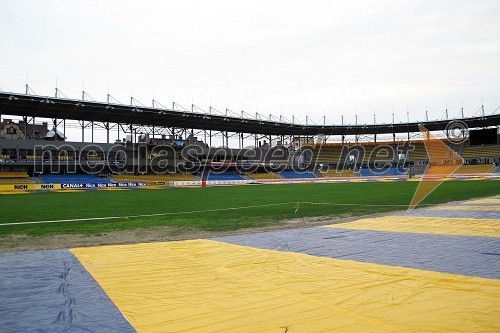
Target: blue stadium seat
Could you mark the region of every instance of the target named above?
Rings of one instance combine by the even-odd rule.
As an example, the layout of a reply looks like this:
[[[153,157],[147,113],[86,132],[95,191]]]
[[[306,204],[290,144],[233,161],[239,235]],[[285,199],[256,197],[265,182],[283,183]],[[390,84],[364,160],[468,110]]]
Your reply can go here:
[[[204,178],[208,181],[216,181],[235,180],[243,180],[243,177],[239,174],[235,172],[226,172],[220,173],[210,172],[206,172],[202,175],[200,175],[200,178]]]
[[[295,179],[312,178],[316,178],[316,177],[313,172],[307,171],[283,171],[279,173],[283,178],[288,179]]]
[[[49,184],[68,184],[89,183],[107,183],[110,181],[106,178],[99,178],[98,176],[89,174],[40,174],[38,178],[41,178],[44,183]]]
[[[403,168],[398,168],[392,167],[390,168],[380,169],[376,169],[362,168],[360,171],[360,175],[365,177],[376,176],[398,176],[405,175],[407,171]]]

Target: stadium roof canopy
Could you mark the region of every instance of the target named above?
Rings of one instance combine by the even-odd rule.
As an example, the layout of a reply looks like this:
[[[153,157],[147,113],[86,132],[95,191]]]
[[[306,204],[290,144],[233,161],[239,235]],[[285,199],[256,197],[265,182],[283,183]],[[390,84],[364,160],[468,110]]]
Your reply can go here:
[[[451,120],[438,120],[434,121],[386,124],[342,125],[308,125],[267,120],[206,113],[118,104],[31,95],[0,92],[0,115],[4,114],[20,116],[80,120],[85,121],[103,122],[172,128],[197,129],[268,135],[298,135],[302,136],[322,134],[329,135],[351,135],[419,132],[419,124],[423,124],[428,130],[433,131],[445,130]],[[460,119],[454,119],[462,121],[470,128],[496,126],[500,125],[500,114]]]

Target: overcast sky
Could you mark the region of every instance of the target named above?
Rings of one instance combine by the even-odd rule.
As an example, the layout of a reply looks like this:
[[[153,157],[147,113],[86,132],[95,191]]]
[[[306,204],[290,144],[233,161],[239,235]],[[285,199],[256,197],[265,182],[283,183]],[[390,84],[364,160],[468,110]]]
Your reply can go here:
[[[432,119],[441,118],[447,104],[452,116],[457,116],[463,103],[466,115],[475,115],[483,98],[487,112],[492,112],[500,103],[500,1],[244,1],[49,1],[0,0],[0,90],[22,92],[28,74],[29,84],[38,95],[53,95],[57,77],[60,90],[70,98],[80,98],[84,81],[86,91],[95,99],[104,101],[109,87],[111,95],[123,103],[129,103],[130,94],[148,106],[154,96],[163,105],[171,105],[172,99],[188,108],[193,103],[205,109],[211,104],[222,111],[227,107],[238,112],[243,109],[250,113],[282,115],[290,119],[293,115],[304,122],[306,114],[318,123],[324,114],[331,123],[340,123],[343,112],[346,123],[354,123],[354,115],[358,113],[361,123],[372,123],[374,111],[378,122],[390,122],[393,109],[397,121],[406,121],[407,107],[413,120],[424,120],[426,106]]]

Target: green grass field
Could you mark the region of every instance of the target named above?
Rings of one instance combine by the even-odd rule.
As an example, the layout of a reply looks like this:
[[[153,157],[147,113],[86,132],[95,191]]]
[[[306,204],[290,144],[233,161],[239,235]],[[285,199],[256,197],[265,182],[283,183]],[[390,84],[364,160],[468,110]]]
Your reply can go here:
[[[207,231],[229,231],[238,229],[264,226],[288,219],[318,216],[355,216],[406,209],[417,187],[417,182],[375,182],[371,183],[347,183],[243,186],[200,188],[185,188],[154,190],[107,191],[93,191],[66,193],[36,193],[24,195],[1,195],[0,200],[0,223],[90,218],[115,216],[120,217],[129,217],[108,220],[76,221],[57,223],[0,226],[0,236],[15,234],[40,235],[68,233],[91,234],[99,234],[110,231],[165,226],[184,228],[194,228]],[[425,200],[424,204],[434,204],[500,194],[500,187],[498,181],[451,181],[444,183]],[[151,217],[130,217],[134,215],[157,214],[174,213],[170,215]],[[319,205],[301,204],[296,212],[298,201],[303,202],[324,203]],[[363,204],[359,206],[339,206],[335,204]],[[371,204],[396,206],[362,206]],[[261,206],[263,207],[243,208],[249,206]]]

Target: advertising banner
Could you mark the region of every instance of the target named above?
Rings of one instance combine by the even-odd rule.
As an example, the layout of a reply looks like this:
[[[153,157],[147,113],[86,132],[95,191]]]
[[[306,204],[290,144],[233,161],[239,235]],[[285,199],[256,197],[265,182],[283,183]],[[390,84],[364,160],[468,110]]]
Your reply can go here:
[[[63,189],[88,189],[109,188],[131,188],[138,187],[147,186],[148,184],[144,182],[127,182],[125,183],[80,183],[64,184],[60,184],[62,190]]]
[[[123,183],[93,183],[59,184],[12,184],[0,185],[0,191],[6,192],[19,191],[48,191],[66,189],[88,189],[111,188],[131,188],[144,187],[149,185],[145,182],[127,182]],[[164,183],[158,185],[166,185]]]
[[[9,184],[7,185],[0,185],[0,191],[21,191],[40,190],[56,190],[61,189],[61,185],[59,184]]]
[[[234,185],[249,184],[253,184],[258,183],[254,180],[217,180],[213,181],[207,180],[209,181],[205,181],[206,185],[206,186],[221,185]],[[202,186],[202,181],[174,181],[174,186]]]

